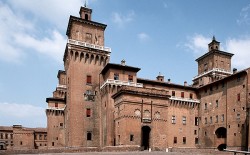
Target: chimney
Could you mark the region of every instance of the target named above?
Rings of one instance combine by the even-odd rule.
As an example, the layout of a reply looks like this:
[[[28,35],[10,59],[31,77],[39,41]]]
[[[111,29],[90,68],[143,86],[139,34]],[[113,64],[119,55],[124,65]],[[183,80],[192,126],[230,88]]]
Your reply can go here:
[[[168,83],[171,83],[171,79],[168,79]]]
[[[237,71],[237,68],[233,68],[233,73],[234,75]]]
[[[156,78],[158,82],[159,81],[164,82],[164,77],[161,73],[160,71],[159,74]]]
[[[121,61],[121,65],[124,66],[126,65],[126,61],[124,59]]]
[[[184,81],[184,86],[187,86],[187,81]]]

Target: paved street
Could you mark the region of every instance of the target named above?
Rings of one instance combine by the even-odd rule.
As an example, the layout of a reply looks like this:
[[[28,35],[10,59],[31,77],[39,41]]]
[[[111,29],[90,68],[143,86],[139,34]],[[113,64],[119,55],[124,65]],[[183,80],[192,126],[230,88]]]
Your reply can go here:
[[[92,152],[76,153],[53,153],[43,154],[46,155],[60,155],[58,154],[63,155],[209,155],[211,154],[203,153],[198,153],[200,154],[194,153],[196,154],[189,152],[191,153],[187,153],[171,152],[148,152],[144,151],[142,152]],[[233,153],[229,153],[217,152],[216,155],[233,155]],[[26,153],[25,155],[27,155]]]

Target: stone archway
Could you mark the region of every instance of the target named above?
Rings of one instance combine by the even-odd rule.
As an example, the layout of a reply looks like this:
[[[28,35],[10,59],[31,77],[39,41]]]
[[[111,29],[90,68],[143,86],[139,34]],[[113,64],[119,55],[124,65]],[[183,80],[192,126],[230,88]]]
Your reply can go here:
[[[142,138],[141,143],[141,147],[145,150],[149,149],[150,147],[150,134],[151,128],[148,126],[143,126],[141,130],[142,134],[141,135],[141,140]]]
[[[222,150],[226,149],[227,145],[226,143],[227,133],[227,129],[224,127],[220,127],[215,131],[216,139],[217,149],[220,151],[224,151]]]
[[[218,139],[219,138],[226,138],[227,136],[227,129],[225,127],[222,127],[218,128],[215,132],[215,133]]]

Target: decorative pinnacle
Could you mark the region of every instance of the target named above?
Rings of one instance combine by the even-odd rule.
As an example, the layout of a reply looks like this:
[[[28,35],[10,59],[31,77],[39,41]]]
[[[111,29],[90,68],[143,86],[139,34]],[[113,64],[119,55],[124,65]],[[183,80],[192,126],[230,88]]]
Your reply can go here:
[[[87,7],[87,3],[86,0],[85,0],[84,7],[86,8]]]
[[[216,39],[214,35],[213,36],[212,40],[215,41],[216,41]]]

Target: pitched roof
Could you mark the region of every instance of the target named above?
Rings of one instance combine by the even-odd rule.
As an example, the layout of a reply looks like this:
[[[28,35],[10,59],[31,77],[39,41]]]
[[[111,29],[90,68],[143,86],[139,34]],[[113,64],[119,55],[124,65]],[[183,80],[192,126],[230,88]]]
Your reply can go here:
[[[101,74],[105,74],[108,70],[112,68],[113,69],[118,69],[122,70],[131,71],[137,72],[141,69],[139,68],[130,66],[118,64],[110,63],[108,63],[103,69],[101,72]]]

